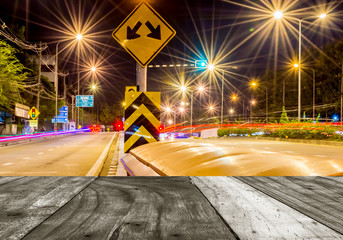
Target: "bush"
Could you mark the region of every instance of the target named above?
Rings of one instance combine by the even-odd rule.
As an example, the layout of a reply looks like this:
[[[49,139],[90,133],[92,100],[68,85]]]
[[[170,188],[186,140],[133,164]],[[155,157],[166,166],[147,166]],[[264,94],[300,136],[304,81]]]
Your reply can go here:
[[[251,135],[258,132],[263,132],[262,136],[266,137],[279,138],[302,139],[328,140],[343,141],[343,135],[336,132],[338,131],[337,127],[331,126],[322,125],[290,124],[286,124],[284,125],[280,125],[274,126],[270,129],[264,128],[265,129],[253,127],[249,128],[238,128],[218,129],[218,137],[222,137],[229,136],[233,134],[238,135]]]

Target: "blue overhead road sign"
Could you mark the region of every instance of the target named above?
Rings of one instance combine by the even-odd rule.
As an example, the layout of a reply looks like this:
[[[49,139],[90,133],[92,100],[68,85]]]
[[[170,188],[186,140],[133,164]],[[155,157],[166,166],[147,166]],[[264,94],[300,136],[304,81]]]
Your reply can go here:
[[[68,123],[68,106],[62,106],[59,110],[59,114],[57,116],[57,123]],[[55,123],[55,117],[52,119],[52,123]]]
[[[94,96],[92,95],[77,95],[76,98],[76,107],[93,107],[94,105]]]

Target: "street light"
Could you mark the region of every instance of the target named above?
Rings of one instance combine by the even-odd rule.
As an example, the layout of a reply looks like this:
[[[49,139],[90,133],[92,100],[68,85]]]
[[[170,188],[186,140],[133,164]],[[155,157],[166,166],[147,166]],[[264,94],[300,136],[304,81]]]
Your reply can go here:
[[[213,64],[209,64],[208,67],[209,70],[212,71],[216,68],[215,67]]]
[[[300,123],[301,119],[301,61],[301,56],[302,38],[302,22],[307,19],[313,19],[318,18],[322,19],[326,18],[327,14],[325,13],[320,14],[322,15],[317,16],[313,16],[300,19],[297,19],[299,23],[299,51],[298,70],[298,120]]]
[[[77,34],[76,37],[76,39],[80,41],[80,39],[81,41],[83,37],[82,34]]]
[[[95,72],[96,71],[96,67],[93,66],[91,69],[92,72]]]
[[[224,101],[224,77],[225,73],[223,69],[222,71],[222,80],[221,95],[222,95],[221,98],[221,124],[223,124],[223,111],[224,105],[223,107]],[[209,64],[208,66],[208,70],[212,71],[215,70],[215,66],[213,64]]]
[[[191,136],[189,137],[192,137],[193,125],[193,94],[194,90],[192,89],[190,90],[191,94],[191,102],[190,119],[190,134]],[[203,86],[199,86],[197,89],[197,91],[201,93],[202,92],[204,91],[204,87]],[[181,90],[182,92],[186,92],[187,88],[185,86],[181,86]],[[181,104],[183,106],[186,104],[182,101]]]
[[[279,20],[283,18],[283,16],[284,16],[282,11],[278,10],[274,12],[273,15],[275,19]]]
[[[78,45],[78,50],[77,67],[77,74],[78,90],[78,95],[80,95],[80,71],[79,67],[80,63],[80,51],[79,51],[80,49]],[[80,33],[76,35],[76,38],[80,43],[82,39],[83,38],[82,33],[81,35]],[[80,113],[80,107],[78,107],[77,125],[79,125],[80,121],[79,117]]]

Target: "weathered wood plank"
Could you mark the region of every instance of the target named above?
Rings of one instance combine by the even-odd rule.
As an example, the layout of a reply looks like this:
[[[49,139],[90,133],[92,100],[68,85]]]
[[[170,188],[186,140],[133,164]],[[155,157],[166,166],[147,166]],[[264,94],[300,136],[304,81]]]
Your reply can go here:
[[[10,176],[8,177],[0,177],[0,185],[3,185],[17,180],[21,178],[24,178],[22,177],[14,176]]]
[[[193,177],[192,179],[197,186],[226,221],[240,239],[333,239],[342,239],[343,236],[335,231],[304,215],[284,204],[251,187],[232,177]]]
[[[322,177],[239,177],[238,179],[286,204],[325,225],[343,234],[343,177],[330,177],[326,178]]]
[[[174,238],[187,239],[235,239],[228,228],[202,194],[187,177],[99,177],[77,196],[24,238],[27,239],[133,239],[170,239]]]
[[[71,199],[90,183],[95,178],[79,177],[25,177],[14,181],[9,182],[0,186],[0,200],[1,204],[0,209],[0,239],[19,239],[26,235],[31,230],[38,225]]]

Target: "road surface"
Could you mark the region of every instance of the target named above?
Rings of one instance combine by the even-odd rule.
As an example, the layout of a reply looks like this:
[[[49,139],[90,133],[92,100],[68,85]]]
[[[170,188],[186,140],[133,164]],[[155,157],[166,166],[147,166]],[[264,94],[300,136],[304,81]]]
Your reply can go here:
[[[96,162],[110,141],[114,133],[82,133],[79,134],[27,144],[15,145],[0,148],[0,176],[85,176]]]
[[[206,139],[180,140],[147,144],[131,150],[131,154],[140,159],[155,170],[160,170],[158,173],[162,175],[175,176],[319,176],[343,175],[343,146],[333,146],[298,143],[285,142],[262,140],[250,138],[227,138],[223,139]]]

